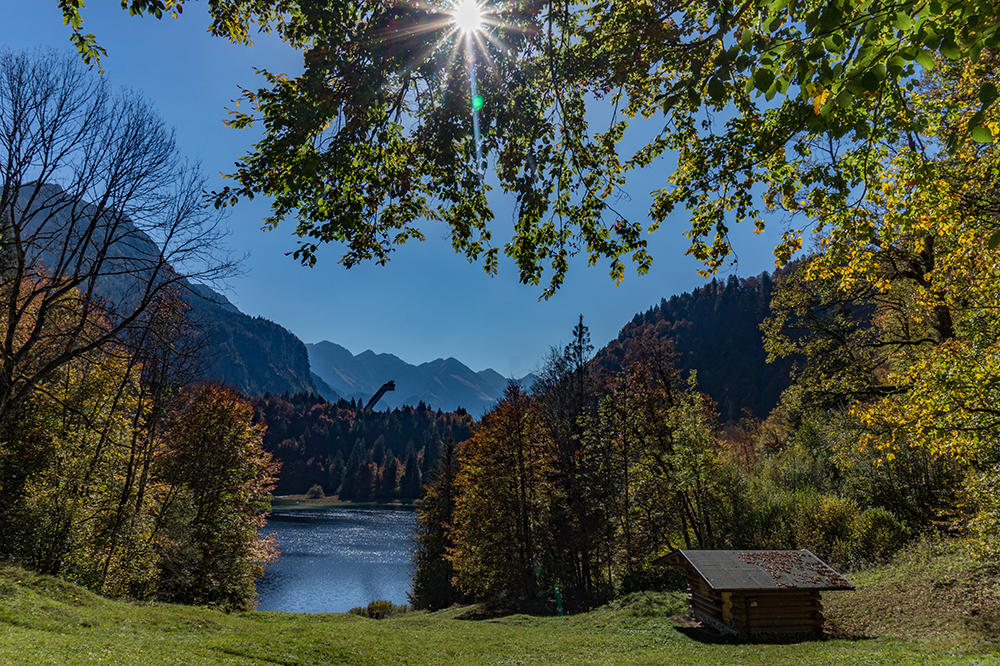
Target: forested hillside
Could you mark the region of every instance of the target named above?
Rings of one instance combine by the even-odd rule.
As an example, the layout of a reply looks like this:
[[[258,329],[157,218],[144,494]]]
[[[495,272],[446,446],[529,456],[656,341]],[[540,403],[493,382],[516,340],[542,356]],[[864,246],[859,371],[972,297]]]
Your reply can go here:
[[[767,273],[748,278],[729,277],[725,282],[714,280],[690,293],[675,295],[635,317],[623,327],[617,338],[596,354],[594,363],[610,373],[620,371],[631,344],[646,335],[671,341],[676,355],[676,367],[687,375],[692,369],[697,371],[698,389],[714,399],[723,421],[738,420],[746,410],[758,418],[765,418],[777,404],[782,391],[789,386],[793,358],[786,358],[767,364],[761,325],[770,314],[770,303],[776,279],[788,272],[787,269],[772,276]]]
[[[204,361],[198,365],[200,378],[219,381],[249,395],[276,392],[319,391],[311,375],[305,346],[295,335],[272,321],[243,314],[223,296],[205,285],[196,283],[176,273],[168,257],[161,257],[163,250],[126,215],[115,220],[116,229],[103,239],[102,247],[81,245],[80,252],[86,262],[104,261],[106,265],[87,287],[94,296],[104,299],[117,310],[142,304],[149,283],[157,273],[165,273],[177,294],[190,309],[184,314],[187,321],[200,335],[198,354]],[[74,235],[86,236],[85,220],[104,214],[96,205],[75,203],[72,194],[59,186],[46,184],[41,186],[25,185],[21,189],[17,206],[24,209],[25,232],[45,237],[41,242],[26,244],[27,261],[57,268],[66,261],[61,246],[53,241],[53,227],[58,226]]]
[[[322,488],[324,495],[339,495],[341,499],[365,500],[414,499],[420,497],[423,476],[437,461],[441,447],[450,438],[460,443],[470,436],[474,419],[465,412],[432,411],[423,404],[389,411],[367,411],[354,401],[339,400],[334,405],[313,394],[301,393],[292,395],[266,395],[256,399],[258,419],[268,423],[263,445],[282,463],[282,470],[275,494],[303,494],[315,485]]]

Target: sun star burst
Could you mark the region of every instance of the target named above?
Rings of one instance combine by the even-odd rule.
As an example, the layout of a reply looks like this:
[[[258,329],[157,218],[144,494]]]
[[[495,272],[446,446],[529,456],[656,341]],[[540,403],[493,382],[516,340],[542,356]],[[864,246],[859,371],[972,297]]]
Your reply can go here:
[[[465,34],[470,35],[478,32],[483,29],[484,21],[482,9],[480,5],[474,0],[461,0],[455,4],[451,13],[452,19],[457,28]]]

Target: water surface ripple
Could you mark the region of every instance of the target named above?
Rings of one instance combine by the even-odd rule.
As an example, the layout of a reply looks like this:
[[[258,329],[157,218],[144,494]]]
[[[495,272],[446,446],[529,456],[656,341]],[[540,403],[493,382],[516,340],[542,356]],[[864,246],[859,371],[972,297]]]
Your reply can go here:
[[[272,516],[264,532],[276,534],[282,554],[278,563],[268,568],[257,584],[259,610],[308,613],[343,612],[377,599],[386,599],[398,604],[406,603],[412,570],[410,556],[411,538],[416,522],[416,512],[408,508],[331,508],[283,512]]]

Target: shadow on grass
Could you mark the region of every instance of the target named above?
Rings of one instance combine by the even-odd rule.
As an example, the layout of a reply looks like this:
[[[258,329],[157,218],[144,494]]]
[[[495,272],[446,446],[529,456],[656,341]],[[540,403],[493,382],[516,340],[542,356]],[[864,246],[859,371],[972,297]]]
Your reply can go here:
[[[513,615],[526,615],[538,617],[557,615],[554,601],[546,599],[511,599],[509,600],[484,602],[472,607],[455,618],[461,620],[490,620]]]
[[[734,637],[724,635],[701,627],[676,626],[674,630],[693,641],[709,645],[722,644],[729,645],[741,643]]]
[[[669,618],[675,625],[674,630],[691,640],[708,645],[720,644],[725,645],[745,644],[750,645],[777,644],[791,644],[817,642],[832,640],[864,641],[876,639],[875,635],[849,634],[834,627],[833,631],[817,634],[784,634],[780,633],[760,635],[743,639],[721,633],[692,620],[685,616],[674,616]]]

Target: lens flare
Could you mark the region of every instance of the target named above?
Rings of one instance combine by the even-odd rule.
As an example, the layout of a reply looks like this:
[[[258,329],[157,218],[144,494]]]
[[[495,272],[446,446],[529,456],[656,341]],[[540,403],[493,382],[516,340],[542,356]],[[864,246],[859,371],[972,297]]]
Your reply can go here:
[[[460,0],[454,7],[451,13],[453,23],[465,34],[472,34],[481,30],[483,26],[483,15],[482,10],[478,3],[474,0]]]

